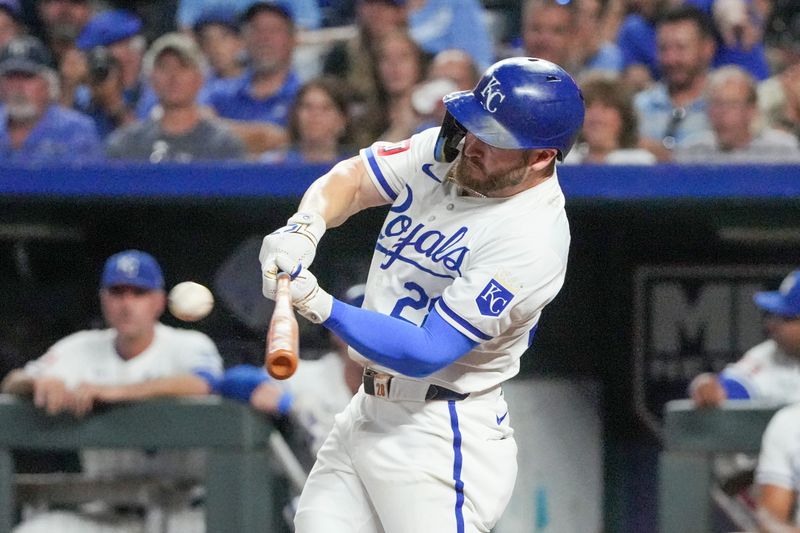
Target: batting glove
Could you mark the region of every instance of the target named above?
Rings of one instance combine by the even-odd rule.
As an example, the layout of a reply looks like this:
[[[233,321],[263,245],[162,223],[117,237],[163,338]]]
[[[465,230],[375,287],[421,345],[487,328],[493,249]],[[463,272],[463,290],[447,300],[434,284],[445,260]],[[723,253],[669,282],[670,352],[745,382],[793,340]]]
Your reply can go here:
[[[333,297],[320,287],[315,276],[300,263],[292,263],[287,257],[281,256],[277,258],[277,266],[281,271],[290,273],[291,278],[290,289],[293,305],[297,312],[311,322],[319,324],[327,320],[331,313],[333,302]],[[266,297],[274,299],[274,295],[270,296],[265,292]]]
[[[274,300],[277,286],[277,257],[284,257],[291,266],[301,263],[307,267],[312,263],[315,256],[317,246],[326,229],[326,223],[320,215],[315,213],[296,213],[287,221],[287,225],[266,236],[263,240],[259,255],[262,272],[262,292],[266,297]]]

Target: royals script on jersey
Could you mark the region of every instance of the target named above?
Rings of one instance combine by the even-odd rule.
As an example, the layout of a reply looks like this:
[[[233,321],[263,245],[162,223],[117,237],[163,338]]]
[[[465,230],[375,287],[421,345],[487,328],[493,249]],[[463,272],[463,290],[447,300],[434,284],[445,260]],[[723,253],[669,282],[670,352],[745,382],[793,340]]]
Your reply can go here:
[[[460,392],[473,392],[488,389],[514,376],[519,371],[519,359],[532,340],[543,308],[556,296],[564,281],[570,238],[562,191],[555,175],[537,186],[505,199],[479,198],[461,195],[459,187],[444,178],[451,164],[437,162],[432,155],[439,128],[431,128],[399,144],[379,142],[361,151],[361,156],[376,187],[392,205],[378,238],[369,273],[364,307],[420,325],[434,307],[447,322],[480,345],[454,363],[425,379]]]

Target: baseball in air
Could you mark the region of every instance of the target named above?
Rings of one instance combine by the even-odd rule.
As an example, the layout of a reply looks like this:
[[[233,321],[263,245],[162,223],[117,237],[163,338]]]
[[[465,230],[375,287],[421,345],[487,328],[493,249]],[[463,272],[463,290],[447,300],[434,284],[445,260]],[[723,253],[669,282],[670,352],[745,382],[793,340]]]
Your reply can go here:
[[[175,285],[169,293],[168,298],[168,307],[172,315],[181,320],[191,322],[200,320],[207,316],[213,308],[214,304],[214,298],[210,290],[205,286],[195,282],[190,281],[186,281]]]

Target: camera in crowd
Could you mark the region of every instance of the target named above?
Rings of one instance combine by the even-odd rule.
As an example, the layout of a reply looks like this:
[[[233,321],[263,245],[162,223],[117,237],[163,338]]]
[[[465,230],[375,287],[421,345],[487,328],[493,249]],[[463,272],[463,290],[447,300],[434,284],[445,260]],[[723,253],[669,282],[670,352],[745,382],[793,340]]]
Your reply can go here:
[[[89,51],[87,55],[88,70],[90,83],[95,84],[101,83],[106,80],[113,69],[120,69],[120,62],[113,56],[107,47],[103,46],[96,46]]]

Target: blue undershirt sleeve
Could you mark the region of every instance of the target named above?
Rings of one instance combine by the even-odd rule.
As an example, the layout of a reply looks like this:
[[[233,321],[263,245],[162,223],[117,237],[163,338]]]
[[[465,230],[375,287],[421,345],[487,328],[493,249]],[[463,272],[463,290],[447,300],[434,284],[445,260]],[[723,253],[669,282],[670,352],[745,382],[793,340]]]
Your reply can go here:
[[[379,364],[411,377],[424,377],[443,368],[473,349],[478,343],[469,338],[445,321],[435,309],[431,311],[421,327],[399,318],[352,306],[334,299],[331,315],[323,324],[360,353]]]
[[[263,382],[272,381],[267,372],[262,368],[251,365],[237,365],[227,370],[222,378],[219,382],[215,391],[225,397],[249,403],[250,397],[255,389]]]
[[[722,375],[720,378],[720,382],[722,386],[726,391],[727,399],[736,400],[745,400],[750,399],[750,395],[744,385],[739,381],[729,376]]]

